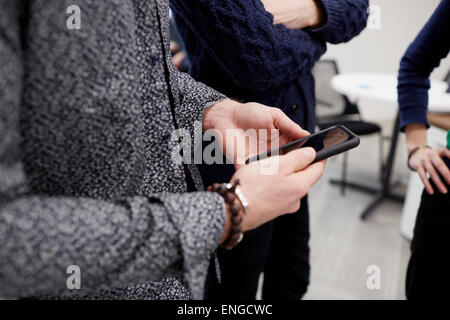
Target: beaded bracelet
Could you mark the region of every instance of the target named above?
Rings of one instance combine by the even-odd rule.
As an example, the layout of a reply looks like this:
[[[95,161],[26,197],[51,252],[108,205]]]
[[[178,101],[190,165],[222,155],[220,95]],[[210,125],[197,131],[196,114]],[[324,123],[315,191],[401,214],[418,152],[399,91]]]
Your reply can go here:
[[[243,233],[241,225],[243,220],[243,216],[248,212],[248,203],[242,193],[237,187],[239,184],[239,180],[237,180],[232,184],[227,183],[219,184],[217,183],[212,186],[208,187],[207,191],[217,192],[223,197],[225,202],[227,206],[227,211],[231,213],[230,221],[231,225],[230,231],[224,242],[220,246],[228,250],[233,249],[236,245],[242,241],[243,237]]]

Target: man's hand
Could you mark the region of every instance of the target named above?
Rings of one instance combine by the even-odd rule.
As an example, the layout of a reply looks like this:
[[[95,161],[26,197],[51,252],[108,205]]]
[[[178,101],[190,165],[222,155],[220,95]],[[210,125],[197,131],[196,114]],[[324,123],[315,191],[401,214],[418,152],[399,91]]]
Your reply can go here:
[[[172,61],[175,67],[179,70],[181,70],[182,66],[183,63],[186,58],[186,53],[183,51],[179,51],[172,57]]]
[[[170,49],[173,56],[172,59],[172,61],[175,67],[179,70],[181,70],[182,64],[184,60],[185,58],[186,60],[186,54],[182,49],[179,44],[174,41],[170,41]]]
[[[249,157],[262,153],[308,135],[310,134],[287,117],[280,109],[269,107],[256,103],[249,103],[243,104],[230,100],[225,100],[205,110],[203,125],[203,130],[214,129],[216,137],[224,153],[228,159],[233,161],[237,170],[243,166]]]
[[[300,206],[300,199],[304,197],[310,189],[321,177],[325,168],[326,160],[311,164],[316,156],[314,148],[303,148],[294,150],[285,155],[272,157],[252,163],[242,168],[234,174],[231,183],[239,178],[240,184],[239,188],[248,201],[249,207],[249,214],[245,216],[242,225],[244,231],[253,229],[261,225],[282,215],[297,212]],[[261,174],[263,169],[272,166],[279,166],[278,173],[271,175],[265,175]]]
[[[261,0],[267,12],[270,12],[274,17],[274,24],[283,24],[287,27],[292,29],[315,28],[321,27],[325,23],[326,17],[325,10],[320,2],[316,0]]]

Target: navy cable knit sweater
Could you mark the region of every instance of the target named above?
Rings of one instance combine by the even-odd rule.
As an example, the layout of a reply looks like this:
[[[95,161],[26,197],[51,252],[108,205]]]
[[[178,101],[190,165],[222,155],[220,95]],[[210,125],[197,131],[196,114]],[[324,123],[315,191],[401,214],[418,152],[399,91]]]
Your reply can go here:
[[[314,131],[315,121],[315,109],[314,81],[310,71],[326,50],[326,43],[339,43],[348,41],[361,32],[366,25],[367,20],[368,0],[320,0],[325,8],[327,20],[325,25],[319,29],[290,29],[280,24],[274,26],[272,14],[268,13],[260,0],[171,0],[171,5],[178,31],[183,41],[191,63],[190,74],[197,80],[203,82],[229,96],[244,102],[253,101],[280,108],[293,120],[309,131]],[[219,181],[228,181],[234,171],[232,166],[199,166],[206,184]]]
[[[450,49],[450,0],[443,0],[414,41],[411,43],[401,61],[398,78],[398,99],[400,110],[401,129],[404,130],[404,127],[409,124],[425,124],[429,126],[427,117],[428,107],[428,91],[430,87],[430,75],[435,68],[439,66],[440,62],[449,55]]]
[[[273,16],[265,10],[260,0],[172,0],[171,5],[179,32],[184,41],[191,64],[190,73],[197,79],[232,97],[245,101],[255,101],[281,108],[298,123],[310,130],[314,130],[314,83],[310,72],[313,66],[326,51],[326,42],[335,43],[346,42],[361,32],[366,25],[368,0],[321,0],[326,11],[327,21],[322,28],[314,30],[298,30],[289,29],[283,25],[273,25]]]
[[[441,61],[449,55],[450,49],[450,0],[442,0],[438,7],[414,41],[411,43],[401,61],[398,79],[398,99],[400,111],[400,127],[403,132],[405,127],[410,124],[424,124],[429,128],[429,123],[427,118],[428,108],[428,91],[430,88],[430,76],[433,70],[438,67]],[[450,158],[443,158],[449,168],[450,168]],[[450,131],[448,131],[448,140],[450,141]],[[450,143],[449,141],[447,147],[450,148]]]

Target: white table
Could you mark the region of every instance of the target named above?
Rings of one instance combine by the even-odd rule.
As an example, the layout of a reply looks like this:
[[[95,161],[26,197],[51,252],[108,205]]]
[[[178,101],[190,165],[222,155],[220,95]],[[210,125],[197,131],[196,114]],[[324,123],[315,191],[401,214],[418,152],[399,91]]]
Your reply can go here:
[[[338,92],[345,95],[351,100],[356,100],[360,98],[366,98],[390,104],[397,107],[397,75],[373,73],[347,73],[334,76],[332,80],[332,87]],[[450,100],[450,94],[446,93],[448,86],[446,82],[433,80],[431,83],[431,88],[429,92],[429,112],[449,112]]]
[[[335,76],[332,80],[332,87],[338,92],[346,96],[351,100],[356,100],[362,98],[372,99],[384,103],[391,105],[393,107],[398,108],[397,101],[397,76],[393,75],[376,73],[349,73]],[[402,198],[391,193],[391,178],[396,149],[398,141],[399,129],[399,113],[397,112],[393,130],[390,148],[383,174],[383,178],[382,187],[376,193],[373,200],[364,211],[360,217],[365,220],[369,215],[383,200],[388,199],[402,200]],[[429,93],[429,109],[433,112],[448,112],[450,104],[450,94],[446,93],[448,86],[447,82],[439,81],[432,81]]]

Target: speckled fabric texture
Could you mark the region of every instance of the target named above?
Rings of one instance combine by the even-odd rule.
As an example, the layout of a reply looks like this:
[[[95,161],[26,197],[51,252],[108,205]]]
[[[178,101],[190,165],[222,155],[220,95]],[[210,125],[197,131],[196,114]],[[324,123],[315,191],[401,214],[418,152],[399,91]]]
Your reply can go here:
[[[169,49],[168,0],[26,0],[20,1],[0,0],[0,298],[49,297],[111,299],[171,299],[202,298],[208,262],[222,235],[225,216],[224,204],[219,195],[203,192],[187,192],[186,171],[198,182],[198,174],[192,166],[187,170],[170,159],[175,142],[170,141],[175,128],[185,128],[193,132],[193,121],[201,121],[205,106],[225,98],[221,94],[176,71],[169,60],[163,61]],[[68,290],[66,269],[70,265],[79,265],[81,272],[81,290]],[[74,4],[81,8],[81,30],[68,30],[66,8]],[[168,79],[173,97],[173,104],[169,100]]]

